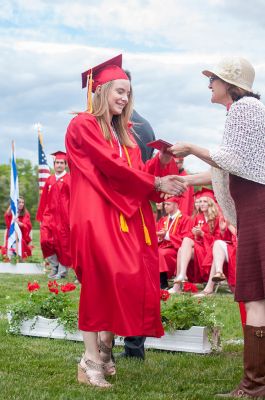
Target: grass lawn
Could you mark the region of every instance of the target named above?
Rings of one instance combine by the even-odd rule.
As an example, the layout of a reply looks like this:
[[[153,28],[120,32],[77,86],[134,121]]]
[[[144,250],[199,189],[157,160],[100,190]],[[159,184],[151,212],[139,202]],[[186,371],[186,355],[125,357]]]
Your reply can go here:
[[[238,307],[234,302],[232,295],[222,292],[214,297],[206,300],[215,302],[217,319],[224,325],[222,331],[223,350],[220,354],[200,355],[147,350],[145,362],[131,359],[117,361],[117,377],[110,380],[115,384],[113,388],[109,390],[96,389],[78,384],[76,380],[76,369],[77,361],[83,351],[82,343],[62,340],[44,339],[10,335],[7,331],[8,325],[5,315],[6,307],[25,295],[27,282],[36,279],[42,284],[47,284],[47,276],[29,276],[0,274],[0,400],[30,400],[117,399],[125,400],[136,399],[176,399],[205,400],[214,398],[214,394],[232,389],[239,381],[242,371],[241,359],[242,355],[242,345],[226,343],[232,339],[241,339],[242,335]],[[38,234],[35,230],[33,236],[35,247],[33,251],[40,255],[38,241]],[[70,278],[74,279],[74,275],[70,273]]]

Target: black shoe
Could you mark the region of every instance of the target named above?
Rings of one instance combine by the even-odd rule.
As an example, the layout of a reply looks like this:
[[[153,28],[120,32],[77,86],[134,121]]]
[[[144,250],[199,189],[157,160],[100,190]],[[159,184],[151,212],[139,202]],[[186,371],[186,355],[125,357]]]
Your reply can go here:
[[[115,359],[127,359],[131,358],[138,359],[144,361],[144,357],[136,355],[132,355],[125,352],[120,352],[122,353],[115,353],[114,355]]]

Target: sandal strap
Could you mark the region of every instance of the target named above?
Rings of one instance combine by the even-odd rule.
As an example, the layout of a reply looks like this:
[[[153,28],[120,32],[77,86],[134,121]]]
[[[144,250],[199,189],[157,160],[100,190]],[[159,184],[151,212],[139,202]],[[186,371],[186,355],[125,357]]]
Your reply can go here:
[[[100,340],[99,345],[99,351],[104,353],[108,355],[111,355],[112,349],[113,348],[110,348],[107,346],[106,345],[102,340]]]
[[[87,358],[83,355],[82,360],[84,361],[85,365],[85,369],[88,369],[96,371],[102,372],[103,366],[103,364],[101,363],[97,363]]]

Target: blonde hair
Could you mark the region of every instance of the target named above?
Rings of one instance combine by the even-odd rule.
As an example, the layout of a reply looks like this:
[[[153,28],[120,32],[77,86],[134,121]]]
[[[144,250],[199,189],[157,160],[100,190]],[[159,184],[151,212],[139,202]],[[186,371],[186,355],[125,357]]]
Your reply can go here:
[[[109,141],[111,138],[111,128],[108,123],[109,117],[108,95],[112,86],[114,81],[110,81],[100,86],[100,90],[96,90],[93,97],[93,110],[92,114],[96,117],[104,135],[105,139]],[[134,147],[135,143],[131,139],[128,132],[128,125],[133,109],[133,102],[132,87],[130,93],[128,100],[128,102],[120,115],[114,115],[112,119],[112,123],[115,130],[119,138],[120,144],[130,147]]]
[[[208,219],[207,223],[208,223],[210,228],[210,232],[213,233],[215,226],[216,218],[218,217],[219,213],[218,207],[217,206],[213,199],[212,199],[209,197],[205,196],[207,199],[208,206],[207,215]]]

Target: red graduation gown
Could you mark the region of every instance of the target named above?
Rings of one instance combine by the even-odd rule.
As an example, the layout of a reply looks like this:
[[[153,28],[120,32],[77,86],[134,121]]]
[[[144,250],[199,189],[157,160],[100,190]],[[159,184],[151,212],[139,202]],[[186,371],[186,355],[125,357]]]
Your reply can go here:
[[[237,241],[237,237],[232,234],[229,230],[227,228],[223,235],[220,232],[220,236],[219,239],[225,241],[227,244],[228,258],[228,262],[225,262],[223,267],[223,271],[227,279],[227,281],[232,291],[234,291],[235,284],[236,282],[236,259]],[[210,265],[212,264],[212,257],[210,260],[210,257],[207,261],[207,264]]]
[[[221,239],[219,225],[219,217],[216,218],[215,221],[213,232],[211,232],[208,223],[207,223],[203,214],[198,213],[194,220],[194,226],[201,225],[201,228],[204,233],[204,236],[197,239],[196,240],[194,236],[191,231],[187,236],[194,240],[194,260],[190,261],[187,271],[187,277],[190,282],[198,283],[207,282],[209,277],[211,267],[212,259],[212,249],[214,241],[218,239]]]
[[[18,218],[19,222],[23,223],[23,226],[19,226],[21,231],[22,237],[22,258],[25,259],[31,256],[32,254],[32,250],[31,252],[32,246],[31,247],[30,244],[31,240],[30,233],[32,229],[32,226],[30,218],[30,212],[26,211],[24,216],[19,216]],[[3,248],[2,246],[2,254],[7,254],[7,244],[9,231],[12,219],[12,214],[8,214],[7,211],[4,215],[7,230],[5,238],[5,244]]]
[[[67,173],[57,180],[54,175],[51,175],[46,182],[41,196],[36,218],[41,223],[40,230],[40,241],[44,259],[54,254],[56,254],[60,263],[64,266],[71,266],[70,241],[69,205],[70,195],[70,175]]]
[[[236,261],[237,241],[237,237],[234,235],[227,229],[223,238],[221,234],[221,240],[222,240],[226,241],[227,245],[228,255],[228,263],[224,263],[224,274],[226,275],[228,284],[229,284],[233,292],[236,282]]]
[[[154,190],[154,176],[146,172],[138,146],[127,149],[133,167],[130,167],[123,147],[121,158],[117,141],[106,141],[95,117],[87,113],[82,113],[71,121],[66,134],[66,146],[71,176],[71,204],[70,213],[71,235],[71,245],[74,267],[78,277],[82,284],[79,311],[79,329],[86,331],[110,331],[122,336],[149,336],[160,337],[163,333],[160,315],[160,290],[156,231],[152,211],[149,200],[161,201]],[[141,208],[151,240],[151,246],[146,244],[139,206]],[[121,231],[120,220],[121,211],[128,225],[128,232]],[[166,173],[166,168],[161,174]]]
[[[192,215],[194,207],[194,188],[191,186],[187,188],[187,189],[182,195],[181,199],[180,200],[179,207],[182,212],[187,215],[190,216]],[[187,174],[185,170],[184,170],[177,175],[183,176],[186,176]]]
[[[191,223],[190,217],[183,215],[179,219],[174,221],[171,225],[169,229],[169,240],[163,240],[158,244],[159,260],[159,266],[160,272],[167,272],[167,274],[169,279],[175,275],[176,269],[176,263],[178,250],[180,247],[183,239],[188,233],[190,229]],[[164,229],[167,229],[168,226],[169,216],[167,216],[160,219],[157,224],[157,231]]]

